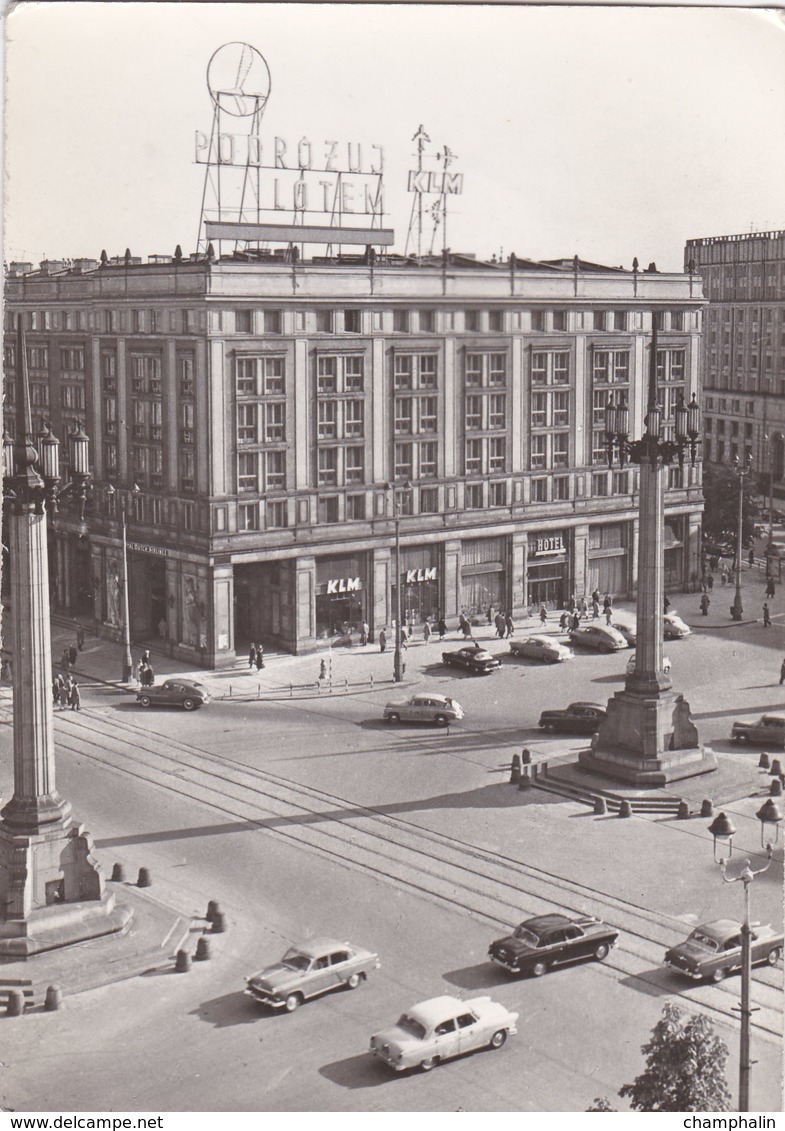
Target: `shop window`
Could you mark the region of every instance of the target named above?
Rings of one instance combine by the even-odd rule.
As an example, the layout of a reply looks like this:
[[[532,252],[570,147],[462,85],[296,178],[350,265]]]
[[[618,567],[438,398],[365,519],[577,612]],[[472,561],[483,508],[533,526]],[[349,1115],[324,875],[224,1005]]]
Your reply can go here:
[[[438,488],[434,487],[422,487],[420,490],[420,513],[438,513],[439,507]]]
[[[257,503],[251,503],[249,504],[240,504],[238,508],[238,529],[242,532],[255,531],[259,529],[259,507]],[[185,509],[183,513],[184,521],[184,528],[189,529],[185,524]]]
[[[288,500],[277,500],[275,501],[268,501],[266,505],[266,524],[267,528],[283,528],[288,526]]]
[[[468,509],[482,509],[484,505],[483,496],[483,483],[473,483],[471,484],[466,484],[465,491],[465,507]]]
[[[493,507],[502,507],[507,505],[507,481],[492,481],[489,485],[489,505]]]
[[[347,521],[365,520],[366,516],[366,498],[364,494],[357,494],[355,495],[348,495],[346,499],[346,517]]]
[[[318,523],[333,524],[339,522],[339,501],[338,496],[320,496],[318,500]]]
[[[548,501],[548,482],[547,478],[536,478],[531,480],[531,498],[532,502],[544,502]]]
[[[607,473],[599,473],[592,476],[592,494],[596,497],[608,496],[608,478]]]
[[[565,476],[557,476],[552,480],[553,488],[553,499],[560,501],[568,500],[570,497],[569,485],[570,485],[569,477]]]

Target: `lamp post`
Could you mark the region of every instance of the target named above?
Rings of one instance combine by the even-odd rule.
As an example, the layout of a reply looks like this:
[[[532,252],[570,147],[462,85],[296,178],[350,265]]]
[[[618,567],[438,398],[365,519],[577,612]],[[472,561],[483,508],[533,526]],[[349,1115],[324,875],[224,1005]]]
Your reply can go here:
[[[744,485],[746,478],[752,470],[752,456],[749,452],[743,464],[740,462],[737,456],[734,460],[734,470],[738,480],[739,489],[738,502],[738,512],[735,567],[736,579],[735,595],[733,604],[730,609],[732,620],[741,621],[743,614],[740,579],[743,533],[743,511]]]
[[[57,499],[75,490],[83,512],[89,473],[87,436],[79,426],[69,437],[71,480],[60,488],[59,443],[48,425],[34,444],[23,318],[18,315],[15,392],[16,438],[3,437],[4,480],[3,491],[9,514],[11,597],[13,612],[13,709],[14,793],[0,813],[0,956],[27,956],[121,929],[131,914],[114,906],[114,896],[106,891],[102,871],[93,856],[92,837],[72,821],[70,804],[57,793],[51,687],[51,648],[46,513],[57,510]]]
[[[701,746],[684,697],[673,692],[670,678],[663,670],[664,514],[664,468],[676,459],[683,469],[687,453],[694,467],[700,429],[700,411],[694,393],[688,406],[680,394],[674,412],[673,439],[662,439],[662,409],[658,401],[657,376],[657,324],[653,313],[647,406],[642,439],[630,441],[630,410],[623,394],[618,401],[610,397],[605,412],[605,437],[609,467],[617,455],[621,468],[630,460],[640,465],[639,529],[636,660],[634,670],[626,677],[625,688],[609,701],[607,715],[590,750],[580,752],[579,759],[584,768],[641,787],[659,787],[672,781],[717,769],[713,752]]]
[[[744,895],[744,914],[741,929],[741,971],[740,1036],[739,1088],[738,1111],[749,1112],[751,1071],[752,1063],[750,1056],[751,988],[752,973],[751,946],[750,887],[756,876],[765,872],[770,867],[772,856],[772,845],[768,842],[766,849],[767,860],[765,866],[753,870],[748,859],[739,874],[732,877],[727,876],[727,858],[721,855],[719,862],[723,881],[727,883],[742,882]],[[735,830],[723,812],[709,827],[714,839],[714,854],[717,861],[717,842],[728,842],[730,856],[732,837]],[[774,826],[775,834],[783,818],[777,806],[770,800],[755,814],[761,823],[761,841],[767,826]],[[722,826],[723,819],[727,824],[727,828]]]
[[[129,587],[127,545],[127,529],[126,496],[122,493],[120,500],[122,523],[122,552],[123,574],[122,587],[123,591],[122,600],[123,614],[122,618],[123,636],[122,681],[127,683],[131,680],[133,669],[133,661],[131,651],[129,601]],[[107,494],[110,498],[115,496],[116,492],[114,487],[110,484],[107,489]],[[140,488],[135,483],[131,491],[135,495],[140,494]]]
[[[400,527],[400,502],[402,494],[411,490],[411,484],[407,481],[400,484],[388,484],[388,489],[392,492],[394,523],[394,554],[396,582],[395,616],[396,622],[395,628],[394,661],[393,677],[395,683],[403,681],[404,669],[402,654],[402,605]]]

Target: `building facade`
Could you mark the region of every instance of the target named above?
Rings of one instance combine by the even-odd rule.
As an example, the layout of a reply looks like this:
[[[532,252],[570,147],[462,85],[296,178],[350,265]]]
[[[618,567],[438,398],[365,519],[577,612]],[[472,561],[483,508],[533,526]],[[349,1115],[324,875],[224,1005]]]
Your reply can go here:
[[[751,456],[763,495],[785,500],[785,230],[753,234],[711,237],[687,241],[684,254],[685,270],[692,268],[700,274],[707,302],[702,363],[705,419],[705,459],[722,463]]]
[[[698,392],[703,297],[698,276],[613,269],[577,261],[487,263],[456,254],[426,261],[356,256],[306,261],[275,253],[222,259],[154,257],[147,263],[132,259],[11,265],[6,278],[6,425],[13,431],[14,324],[18,313],[24,316],[35,427],[48,422],[60,439],[78,422],[90,436],[95,481],[84,520],[64,506],[52,524],[52,599],[60,610],[92,619],[107,634],[120,632],[122,612],[122,524],[126,521],[132,638],[165,638],[175,655],[211,666],[228,665],[251,639],[299,653],[357,636],[364,621],[374,634],[393,623],[398,584],[407,621],[502,609],[557,607],[594,589],[629,598],[635,591],[637,568],[637,468],[608,469],[603,428],[609,394],[630,404],[632,436],[642,432],[653,316],[658,318],[657,373],[666,426],[679,397]],[[667,469],[666,564],[668,586],[684,587],[697,577],[702,499],[699,467]],[[400,575],[396,577],[395,526],[400,534]]]

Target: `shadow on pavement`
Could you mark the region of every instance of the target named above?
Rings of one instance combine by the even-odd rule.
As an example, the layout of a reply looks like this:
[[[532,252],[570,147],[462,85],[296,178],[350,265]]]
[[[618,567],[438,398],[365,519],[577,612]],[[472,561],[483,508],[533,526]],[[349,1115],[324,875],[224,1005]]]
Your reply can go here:
[[[447,972],[442,975],[443,979],[450,984],[464,990],[471,991],[493,989],[501,985],[508,985],[512,982],[518,980],[493,966],[489,961]]]
[[[685,982],[671,975],[669,971],[663,968],[653,968],[636,975],[632,975],[619,979],[619,984],[651,997],[658,997],[680,993],[684,988]],[[685,984],[692,984],[691,979]]]
[[[268,1023],[276,1018],[274,1012],[255,1002],[240,991],[236,991],[205,1001],[190,1013],[217,1028],[223,1028],[243,1024]]]
[[[348,1089],[369,1088],[391,1083],[396,1079],[396,1075],[370,1056],[369,1052],[332,1062],[319,1068],[319,1074],[335,1084]]]

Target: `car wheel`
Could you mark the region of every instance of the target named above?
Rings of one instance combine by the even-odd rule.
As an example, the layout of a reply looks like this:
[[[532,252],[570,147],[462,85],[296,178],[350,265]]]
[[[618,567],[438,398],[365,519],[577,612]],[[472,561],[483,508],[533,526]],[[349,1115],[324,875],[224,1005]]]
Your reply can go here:
[[[151,700],[149,696],[140,696],[139,703],[144,707],[149,707],[151,704]]]
[[[507,1031],[502,1029],[495,1032],[490,1041],[490,1047],[494,1049],[499,1049],[504,1045],[507,1039]]]
[[[386,716],[388,722],[400,722],[400,715],[396,713],[391,713]]]
[[[198,705],[195,700],[189,698],[185,698],[182,703],[183,708],[188,711],[194,710]]]
[[[301,993],[297,992],[295,993],[289,994],[285,1000],[285,1010],[290,1013],[294,1012],[303,1002],[303,997]]]
[[[548,969],[548,964],[544,961],[536,961],[531,968],[531,974],[535,977],[540,977],[546,973]]]
[[[601,646],[600,651],[605,654],[609,654],[615,650],[609,646]]]
[[[718,983],[722,982],[725,978],[728,971],[724,968],[719,968],[712,973],[711,978],[712,983]]]
[[[774,947],[767,953],[767,963],[771,966],[775,966],[781,957],[782,951],[780,947]]]
[[[346,986],[350,989],[355,989],[359,987],[363,979],[362,973],[354,973],[346,980]]]
[[[594,950],[594,958],[600,961],[604,960],[609,955],[609,945],[606,943],[599,943]]]
[[[425,1073],[436,1067],[439,1062],[439,1056],[434,1056],[424,1059],[421,1063],[420,1067]]]
[[[449,719],[444,715],[440,714],[435,716],[435,720],[436,724],[442,727],[449,725]]]

